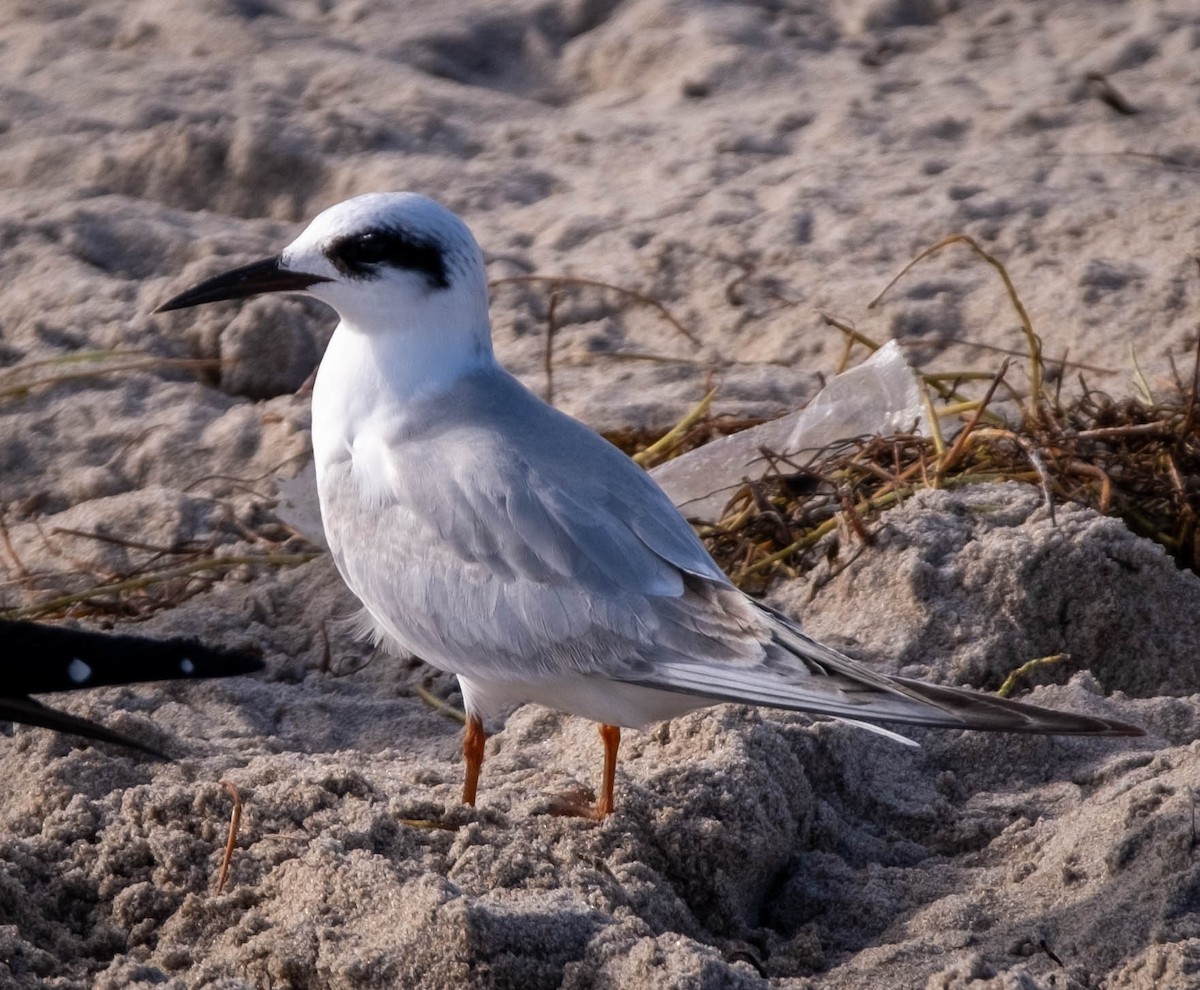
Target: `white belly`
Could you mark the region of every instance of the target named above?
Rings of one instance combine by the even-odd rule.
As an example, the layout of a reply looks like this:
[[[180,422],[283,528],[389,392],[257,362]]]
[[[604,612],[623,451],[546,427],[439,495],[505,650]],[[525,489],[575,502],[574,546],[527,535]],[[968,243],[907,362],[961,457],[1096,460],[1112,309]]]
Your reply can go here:
[[[716,703],[707,699],[594,677],[563,677],[548,681],[520,683],[482,680],[458,675],[467,711],[485,718],[506,713],[521,703],[533,703],[586,718],[596,722],[628,728],[640,728],[676,717],[690,711]]]

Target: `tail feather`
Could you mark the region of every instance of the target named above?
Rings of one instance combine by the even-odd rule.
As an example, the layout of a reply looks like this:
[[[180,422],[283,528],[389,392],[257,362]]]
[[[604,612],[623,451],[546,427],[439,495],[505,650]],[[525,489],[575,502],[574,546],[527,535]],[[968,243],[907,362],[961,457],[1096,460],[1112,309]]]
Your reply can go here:
[[[659,660],[648,670],[639,671],[638,682],[661,689],[681,691],[719,701],[753,704],[834,717],[853,723],[899,723],[929,727],[1041,734],[1127,736],[1145,735],[1142,729],[1119,721],[1069,712],[1056,711],[971,690],[921,682],[876,671],[807,636],[793,622],[771,608],[758,606],[770,629],[764,655],[752,662],[723,662],[702,658],[676,658]]]

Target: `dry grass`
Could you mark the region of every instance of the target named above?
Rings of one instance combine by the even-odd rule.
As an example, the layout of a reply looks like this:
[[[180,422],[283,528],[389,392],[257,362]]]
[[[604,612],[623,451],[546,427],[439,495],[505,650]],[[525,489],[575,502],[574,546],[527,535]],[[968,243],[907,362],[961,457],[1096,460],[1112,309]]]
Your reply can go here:
[[[256,529],[238,523],[233,508],[219,499],[213,500],[224,505],[225,532],[209,534],[209,539],[165,547],[102,532],[92,532],[55,527],[46,532],[35,519],[44,550],[40,567],[26,562],[12,540],[2,505],[0,509],[0,603],[0,618],[12,620],[73,617],[138,619],[176,606],[232,573],[248,575],[258,570],[299,565],[321,554],[291,529],[270,521]],[[19,402],[35,391],[95,378],[142,372],[210,372],[221,365],[219,361],[168,359],[129,350],[77,352],[45,360],[27,361],[0,371],[0,401]],[[127,551],[131,564],[118,572],[73,559],[60,545],[61,537],[119,545]],[[220,479],[244,492],[255,492],[259,479]],[[263,493],[261,501],[268,504],[270,497]]]
[[[21,399],[37,389],[79,381],[140,371],[160,372],[170,370],[213,373],[224,363],[216,359],[184,359],[166,358],[135,350],[77,351],[45,360],[23,362],[10,368],[0,369],[0,400]]]
[[[1061,376],[1049,376],[1040,340],[1002,262],[959,234],[920,253],[885,289],[884,294],[916,264],[951,245],[965,245],[998,273],[1020,322],[1027,348],[1023,373],[1006,360],[997,370],[924,378],[932,421],[958,420],[963,425],[950,441],[941,435],[853,438],[816,451],[763,452],[771,467],[759,482],[747,483],[730,499],[719,521],[699,527],[708,548],[736,582],[747,591],[762,592],[774,578],[791,575],[811,567],[813,552],[837,553],[841,543],[870,544],[872,524],[880,513],[921,488],[950,488],[983,482],[1018,481],[1039,487],[1052,510],[1056,502],[1085,504],[1098,512],[1119,517],[1135,532],[1163,545],[1181,567],[1197,571],[1200,562],[1200,346],[1189,376],[1177,373],[1156,395],[1142,380],[1142,395],[1120,399],[1090,387],[1081,375],[1072,394],[1063,395]],[[689,417],[669,438],[626,432],[609,438],[633,455],[652,449],[655,463],[754,424],[704,414]],[[847,336],[847,357],[852,349],[878,346],[859,332],[829,317],[826,321]],[[985,394],[973,400],[958,390],[971,382],[989,381]],[[1052,392],[1045,383],[1055,377],[1061,386]]]

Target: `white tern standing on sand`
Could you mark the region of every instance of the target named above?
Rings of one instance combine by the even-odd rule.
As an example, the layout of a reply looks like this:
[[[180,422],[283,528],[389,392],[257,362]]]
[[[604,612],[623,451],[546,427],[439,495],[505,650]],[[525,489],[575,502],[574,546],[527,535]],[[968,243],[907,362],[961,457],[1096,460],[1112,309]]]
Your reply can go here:
[[[160,306],[161,311],[270,292],[302,291],[330,305],[341,318],[319,368],[313,393],[313,443],[322,517],[336,565],[382,643],[458,675],[466,710],[464,802],[474,804],[485,741],[483,719],[529,701],[598,721],[606,755],[600,798],[584,812],[601,818],[611,812],[620,727],[640,727],[719,702],[748,703],[869,722],[1043,733],[1129,735],[1142,731],[1116,721],[1042,709],[959,689],[883,675],[809,638],[789,618],[750,598],[731,584],[674,506],[648,475],[595,432],[540,400],[500,366],[493,356],[484,261],[473,235],[457,216],[429,198],[407,193],[362,195],[323,211],[280,255],[209,279]]]

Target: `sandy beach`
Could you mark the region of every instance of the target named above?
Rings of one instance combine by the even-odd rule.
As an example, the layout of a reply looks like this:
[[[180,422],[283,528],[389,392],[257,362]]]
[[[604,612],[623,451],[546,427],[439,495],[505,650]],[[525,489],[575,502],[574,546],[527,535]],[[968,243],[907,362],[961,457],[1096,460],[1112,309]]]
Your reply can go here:
[[[1138,723],[1145,738],[1093,740],[905,730],[919,750],[828,720],[722,705],[625,738],[615,814],[601,823],[550,815],[556,794],[597,786],[601,752],[593,724],[535,707],[519,708],[489,740],[478,808],[461,807],[460,726],[428,700],[461,704],[454,679],[352,637],[354,602],[325,552],[278,516],[278,487],[311,460],[308,380],[336,322],[318,302],[281,295],[154,316],[156,305],[202,277],[276,253],[321,209],[357,193],[410,188],[461,213],[486,252],[497,355],[530,387],[597,429],[667,428],[714,386],[718,413],[763,418],[801,407],[839,367],[846,341],[827,316],[880,343],[894,338],[922,371],[990,370],[1026,343],[998,274],[960,243],[941,250],[868,305],[916,254],[952,234],[967,234],[1005,265],[1041,338],[1056,387],[1128,395],[1192,373],[1200,317],[1200,10],[1191,2],[913,0],[763,3],[589,0],[310,3],[297,0],[13,4],[0,19],[0,609],[30,609],[65,593],[87,599],[45,620],[262,650],[262,677],[104,689],[44,699],[171,752],[169,764],[29,727],[0,728],[0,990],[335,988],[1137,990],[1200,987],[1200,890],[1194,788],[1200,772],[1200,580],[1115,519],[1061,504],[1052,518],[1035,487],[1013,484],[921,493],[872,522],[878,543],[852,560],[775,585],[768,595],[816,636],[887,672],[992,691],[1025,661],[1065,651],[1073,659],[1025,679],[1021,699]],[[228,885],[215,892],[232,802],[226,780],[245,803]],[[123,592],[81,594],[123,580]]]

